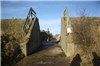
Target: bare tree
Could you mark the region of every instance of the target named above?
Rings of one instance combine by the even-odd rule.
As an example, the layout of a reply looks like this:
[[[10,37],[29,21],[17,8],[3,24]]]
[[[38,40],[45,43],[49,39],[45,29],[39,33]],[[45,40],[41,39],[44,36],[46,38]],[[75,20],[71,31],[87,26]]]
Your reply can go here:
[[[79,22],[74,23],[74,30],[75,28],[74,33],[75,31],[74,38],[76,43],[81,44],[90,45],[93,40],[92,41],[91,34],[91,19],[85,15],[87,15],[86,9],[83,9],[80,13],[80,18],[78,20]]]

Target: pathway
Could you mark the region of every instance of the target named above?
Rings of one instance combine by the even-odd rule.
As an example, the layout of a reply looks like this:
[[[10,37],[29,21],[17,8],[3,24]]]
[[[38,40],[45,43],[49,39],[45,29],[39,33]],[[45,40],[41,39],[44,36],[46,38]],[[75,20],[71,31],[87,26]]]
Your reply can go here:
[[[36,53],[31,55],[24,58],[15,65],[17,66],[67,66],[68,65],[66,57],[62,50],[59,46],[57,46],[59,45],[54,42],[46,42],[48,43],[44,43],[44,47],[45,49],[40,51]]]

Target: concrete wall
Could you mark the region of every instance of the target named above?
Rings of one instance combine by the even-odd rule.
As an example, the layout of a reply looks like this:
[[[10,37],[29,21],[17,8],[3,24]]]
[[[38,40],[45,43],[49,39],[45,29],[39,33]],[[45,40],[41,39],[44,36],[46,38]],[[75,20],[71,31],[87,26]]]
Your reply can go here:
[[[68,19],[66,17],[65,20],[63,16],[61,19],[61,38],[60,45],[62,49],[68,58],[69,57],[70,57],[74,55],[74,47],[73,38],[71,33],[69,34],[67,33],[65,23],[66,25],[65,21]]]
[[[39,21],[37,17],[33,25],[29,39],[28,43],[26,45],[27,50],[26,48],[27,52],[26,50],[27,54],[28,55],[29,55],[38,50],[38,48],[42,45],[40,35],[40,30]]]
[[[61,38],[60,45],[64,52],[66,52],[67,45],[66,42],[66,35],[67,35],[66,31],[65,27],[66,28],[64,24],[65,24],[64,21],[63,16],[61,19]]]

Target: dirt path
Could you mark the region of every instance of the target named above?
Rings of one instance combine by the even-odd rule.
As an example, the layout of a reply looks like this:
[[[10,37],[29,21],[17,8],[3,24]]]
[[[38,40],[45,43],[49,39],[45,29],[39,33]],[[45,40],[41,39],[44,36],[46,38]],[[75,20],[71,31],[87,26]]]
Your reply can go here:
[[[52,45],[51,47],[44,50],[40,51],[36,53],[26,57],[17,63],[15,66],[68,66],[67,60],[65,55],[61,49],[56,43],[53,47]],[[50,45],[50,43],[49,43],[45,45]],[[51,42],[51,44],[52,44],[52,43]]]

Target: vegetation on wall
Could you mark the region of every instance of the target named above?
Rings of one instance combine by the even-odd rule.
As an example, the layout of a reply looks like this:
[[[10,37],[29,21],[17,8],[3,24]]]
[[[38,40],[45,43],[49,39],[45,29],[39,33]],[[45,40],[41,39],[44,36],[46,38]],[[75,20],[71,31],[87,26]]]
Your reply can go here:
[[[98,17],[88,17],[86,16],[86,12],[84,9],[81,13],[79,18],[72,18],[72,22],[73,34],[73,38],[75,43],[78,44],[82,44],[88,46],[90,46],[92,44],[100,44],[99,39],[100,41],[99,37],[100,38],[99,28],[100,24],[100,18]]]
[[[15,63],[19,61],[20,59],[24,57],[24,55],[23,55],[19,46],[19,43],[16,39],[16,38],[11,35],[5,34],[6,35],[2,35],[1,38],[1,60],[2,66],[10,66]]]

